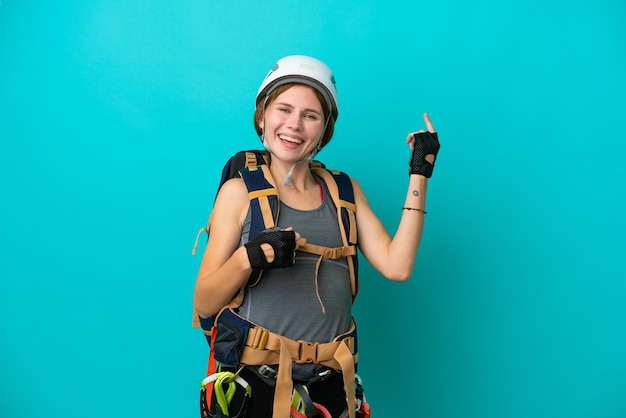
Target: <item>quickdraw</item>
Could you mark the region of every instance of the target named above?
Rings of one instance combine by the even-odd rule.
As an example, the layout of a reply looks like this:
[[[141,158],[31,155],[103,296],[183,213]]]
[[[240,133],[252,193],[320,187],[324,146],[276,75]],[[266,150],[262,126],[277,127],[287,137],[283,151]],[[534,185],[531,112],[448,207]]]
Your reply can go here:
[[[252,393],[251,387],[245,379],[232,372],[225,371],[212,374],[203,380],[201,384],[201,391],[200,402],[201,416],[211,418],[245,418],[247,415],[247,409]],[[231,411],[230,406],[237,391],[237,384],[244,389],[241,407],[236,411]],[[207,386],[212,387],[213,393],[215,397],[215,410],[211,412],[210,405],[210,396],[207,401]]]

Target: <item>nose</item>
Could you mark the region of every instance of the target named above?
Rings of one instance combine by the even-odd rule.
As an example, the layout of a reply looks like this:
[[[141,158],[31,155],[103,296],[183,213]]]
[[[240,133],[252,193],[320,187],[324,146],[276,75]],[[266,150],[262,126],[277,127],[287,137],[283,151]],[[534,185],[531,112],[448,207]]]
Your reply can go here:
[[[300,130],[302,127],[302,119],[298,113],[296,112],[291,112],[289,115],[287,122],[287,126],[292,129],[295,130]]]

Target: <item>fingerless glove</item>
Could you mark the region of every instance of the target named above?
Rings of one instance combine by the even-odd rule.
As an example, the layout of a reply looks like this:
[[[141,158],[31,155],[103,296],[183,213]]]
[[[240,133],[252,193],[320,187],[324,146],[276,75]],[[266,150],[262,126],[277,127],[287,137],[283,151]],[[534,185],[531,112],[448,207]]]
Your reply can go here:
[[[295,232],[291,230],[268,229],[262,232],[244,245],[247,250],[248,258],[253,269],[279,268],[292,267],[294,263],[296,243],[295,236]],[[264,251],[260,246],[265,243],[271,245],[274,251],[274,259],[271,263],[267,261]]]
[[[413,150],[411,159],[409,163],[409,175],[414,174],[418,174],[423,175],[428,178],[431,178],[435,162],[440,146],[438,139],[437,133],[425,132],[414,134]],[[432,154],[434,157],[432,164],[426,160],[425,157]]]

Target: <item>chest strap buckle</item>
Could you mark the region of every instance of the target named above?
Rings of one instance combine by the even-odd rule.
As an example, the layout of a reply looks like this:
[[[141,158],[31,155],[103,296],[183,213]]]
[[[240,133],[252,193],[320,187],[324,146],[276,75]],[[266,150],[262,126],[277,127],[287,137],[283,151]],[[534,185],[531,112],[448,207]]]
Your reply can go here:
[[[298,340],[299,346],[299,358],[295,359],[295,363],[300,364],[317,363],[317,354],[318,342],[312,343],[301,340]]]

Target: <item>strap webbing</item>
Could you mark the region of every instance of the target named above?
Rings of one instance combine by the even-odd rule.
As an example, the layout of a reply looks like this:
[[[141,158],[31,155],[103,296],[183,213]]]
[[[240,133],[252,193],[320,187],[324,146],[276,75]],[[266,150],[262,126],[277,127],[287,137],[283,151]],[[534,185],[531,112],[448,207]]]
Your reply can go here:
[[[208,363],[207,370],[207,376],[211,376],[216,372],[217,368],[217,364],[214,353],[212,348],[210,350]],[[213,387],[214,383],[212,382],[206,385],[206,400],[207,406],[211,406],[211,400],[213,392]],[[209,347],[214,347],[215,340],[217,333],[217,329],[215,326],[212,330],[211,339],[211,344]]]
[[[334,175],[326,169],[315,169],[315,174],[321,177],[325,182],[337,209],[338,222],[344,247],[353,246],[357,244],[357,230],[355,213],[356,207],[351,185],[346,185],[340,188],[338,186],[338,181],[350,182],[349,177],[344,175]],[[356,295],[358,290],[357,286],[356,267],[354,257],[348,255],[347,259],[350,274],[351,288],[353,299]],[[350,235],[348,236],[343,220],[344,211],[347,213]],[[351,194],[347,196],[341,196],[339,191]]]
[[[250,236],[254,237],[264,230],[276,226],[279,214],[278,191],[275,182],[267,165],[261,165],[243,168],[239,171],[247,187],[250,201],[250,207],[252,219],[262,219],[264,223],[254,222],[251,225]]]
[[[358,354],[354,353],[355,347],[354,337],[348,337],[341,340],[328,343],[309,343],[301,340],[295,341],[268,331],[260,327],[256,327],[249,330],[246,345],[240,358],[241,363],[249,365],[278,364],[278,372],[277,376],[273,418],[289,418],[293,388],[292,373],[292,362],[321,364],[342,371],[344,384],[347,396],[350,418],[355,418],[355,407],[356,403],[354,390],[355,374],[354,364],[358,361]],[[265,344],[258,344],[261,340]]]

